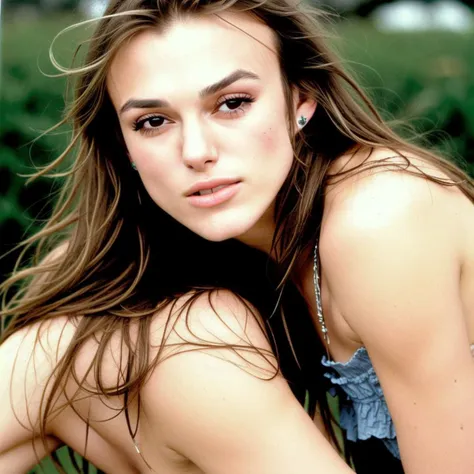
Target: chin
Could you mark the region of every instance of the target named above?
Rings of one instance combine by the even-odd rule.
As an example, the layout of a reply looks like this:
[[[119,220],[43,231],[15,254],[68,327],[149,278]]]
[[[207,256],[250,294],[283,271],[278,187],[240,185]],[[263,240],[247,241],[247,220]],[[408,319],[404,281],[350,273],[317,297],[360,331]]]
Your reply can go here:
[[[205,230],[196,231],[196,233],[206,240],[213,242],[220,242],[236,238],[243,234],[241,233],[243,232],[233,231],[227,228],[223,227],[222,229]]]
[[[234,220],[232,223],[226,222],[214,223],[207,225],[202,225],[193,229],[192,230],[206,240],[213,242],[221,242],[226,240],[238,238],[247,233],[252,228],[254,223],[247,220],[246,222],[239,222]]]

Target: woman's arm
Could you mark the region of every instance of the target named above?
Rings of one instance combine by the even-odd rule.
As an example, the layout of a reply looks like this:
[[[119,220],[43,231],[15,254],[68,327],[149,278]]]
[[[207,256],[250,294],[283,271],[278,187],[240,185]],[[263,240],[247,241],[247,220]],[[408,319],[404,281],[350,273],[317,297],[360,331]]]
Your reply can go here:
[[[322,265],[331,295],[351,328],[358,334],[369,353],[382,386],[396,428],[403,464],[407,474],[466,474],[474,471],[474,364],[469,348],[469,341],[460,293],[461,264],[464,235],[461,216],[466,209],[466,201],[457,192],[402,173],[383,172],[360,180],[346,193],[342,192],[335,197],[321,244]]]
[[[216,343],[238,344],[241,348],[235,351],[222,349],[192,351],[175,355],[159,364],[143,391],[143,411],[147,419],[145,424],[151,431],[145,435],[148,440],[164,437],[168,446],[192,462],[207,474],[287,474],[291,472],[304,473],[342,474],[351,472],[294,397],[282,376],[278,373],[274,378],[274,359],[267,340],[255,319],[236,297],[227,292],[220,292],[212,299],[212,309],[206,298],[201,298],[189,313],[189,329],[183,324],[177,326],[177,331],[184,339],[204,339]],[[143,456],[153,455],[152,445],[147,440]],[[253,350],[252,345],[269,354],[267,360]]]
[[[0,473],[26,473],[36,465],[38,461],[59,448],[63,443],[47,430],[45,443],[37,435],[33,441],[32,427],[37,428],[39,409],[42,394],[46,386],[46,382],[52,371],[53,358],[50,354],[56,354],[60,351],[59,347],[54,350],[49,347],[51,341],[67,340],[71,332],[65,318],[58,318],[46,324],[47,328],[46,335],[40,337],[37,330],[38,324],[22,329],[10,336],[0,347],[0,372],[2,376],[2,382],[0,386]],[[41,350],[34,349],[39,346]]]

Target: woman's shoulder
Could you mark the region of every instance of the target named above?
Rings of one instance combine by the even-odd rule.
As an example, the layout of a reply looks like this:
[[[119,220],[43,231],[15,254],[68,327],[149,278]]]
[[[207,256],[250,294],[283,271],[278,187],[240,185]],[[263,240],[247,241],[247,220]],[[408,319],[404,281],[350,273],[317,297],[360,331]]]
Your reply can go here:
[[[188,397],[182,390],[184,384],[194,384],[194,403],[199,392],[204,398],[203,402],[211,397],[209,391],[217,393],[225,389],[220,384],[225,381],[225,385],[233,385],[236,380],[246,380],[245,374],[255,380],[270,380],[279,375],[278,364],[272,349],[269,336],[260,315],[254,307],[244,299],[228,290],[218,289],[212,291],[190,292],[175,300],[158,311],[153,318],[151,330],[151,346],[157,350],[161,347],[161,353],[157,358],[150,377],[143,390],[144,403],[152,405],[156,414],[168,418],[174,411],[183,412],[181,396]]]
[[[39,411],[44,395],[50,386],[49,381],[59,360],[66,350],[75,332],[74,323],[68,317],[58,317],[49,320],[35,323],[16,331],[5,340],[0,346],[0,366],[2,370],[3,382],[0,391],[0,404],[2,411],[0,418],[0,433],[8,434],[7,438],[0,437],[0,453],[7,450],[8,446],[13,447],[25,443],[30,439],[33,427],[37,428],[39,420]]]
[[[276,360],[271,349],[270,340],[263,320],[256,308],[243,298],[229,290],[223,289],[214,289],[202,291],[192,291],[172,301],[155,313],[152,320],[151,333],[151,343],[154,348],[162,347],[162,358],[197,349],[204,353],[216,354],[230,361],[237,362],[255,370],[275,374]],[[261,367],[256,361],[261,358]]]
[[[267,336],[254,309],[244,300],[226,289],[198,295],[190,294],[177,301],[171,317],[174,334],[169,341],[171,350],[174,343],[188,343],[157,364],[142,390],[142,407],[147,416],[147,431],[143,433],[143,443],[146,449],[147,441],[162,437],[168,447],[182,454],[207,472],[286,472],[297,463],[299,469],[329,472],[346,472],[337,456],[294,397],[286,381],[280,373]],[[169,307],[157,314],[154,322],[160,329],[170,317]],[[286,446],[275,455],[275,445]]]
[[[341,156],[334,161],[329,170],[329,180],[326,192],[326,201],[332,204],[341,204],[349,198],[353,199],[368,198],[381,198],[390,199],[395,205],[399,200],[394,193],[402,192],[404,196],[416,199],[431,194],[435,189],[441,194],[459,195],[460,193],[453,180],[434,160],[430,160],[413,152],[395,151],[384,148],[376,149],[359,149],[352,153]],[[440,160],[440,164],[444,162]]]
[[[36,393],[50,375],[65,352],[71,341],[77,328],[77,320],[66,316],[60,316],[35,322],[12,333],[0,346],[0,364],[2,371],[12,383],[12,399],[21,394],[26,395],[25,390]]]
[[[408,341],[414,351],[423,345],[421,338],[432,331],[432,326],[444,329],[437,333],[438,341],[449,334],[452,328],[445,325],[444,321],[463,320],[460,301],[460,274],[466,272],[466,263],[472,262],[472,240],[474,236],[474,205],[456,186],[444,186],[421,175],[389,169],[369,169],[336,184],[328,192],[328,205],[325,209],[319,246],[323,279],[331,299],[331,304],[341,315],[372,355],[376,346],[384,358],[388,352],[401,356],[393,346],[398,345],[408,354]],[[447,176],[420,157],[409,156],[410,165],[418,167],[425,173],[436,178],[448,180]],[[375,164],[387,162],[396,167],[397,159],[391,151],[379,150],[370,157]]]
[[[413,248],[423,246],[426,250],[427,242],[433,253],[433,259],[439,262],[439,255],[446,255],[451,262],[463,262],[472,257],[472,239],[474,235],[474,205],[456,186],[444,186],[423,176],[422,172],[441,180],[450,181],[448,176],[431,163],[417,156],[398,157],[390,150],[381,149],[368,154],[344,157],[334,165],[335,172],[354,169],[361,163],[368,163],[368,167],[354,174],[348,173],[347,178],[339,178],[327,188],[319,245],[321,263],[326,275],[335,285],[339,285],[341,272],[353,275],[354,281],[365,275],[367,267],[382,255],[390,255],[403,263]]]
[[[446,173],[433,163],[413,154],[402,153],[398,154],[386,149],[380,149],[369,152],[360,152],[340,158],[334,162],[331,172],[335,177],[327,188],[321,240],[346,239],[350,236],[359,233],[365,234],[397,229],[401,230],[412,221],[419,222],[419,218],[428,221],[430,216],[436,218],[431,221],[432,225],[442,227],[448,220],[452,229],[461,224],[465,217],[474,217],[474,206],[453,183]],[[447,186],[440,185],[443,181]],[[460,219],[452,218],[459,215]]]

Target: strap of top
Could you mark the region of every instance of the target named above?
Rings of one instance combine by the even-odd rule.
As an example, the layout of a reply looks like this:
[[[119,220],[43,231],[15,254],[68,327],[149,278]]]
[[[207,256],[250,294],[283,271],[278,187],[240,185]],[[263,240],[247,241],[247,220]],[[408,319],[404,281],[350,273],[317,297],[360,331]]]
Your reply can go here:
[[[319,242],[317,239],[314,249],[313,272],[313,277],[314,287],[318,321],[321,327],[326,347],[330,344],[330,340],[327,328],[325,322],[322,308],[322,304],[320,282],[320,263],[318,246]],[[471,352],[474,358],[474,344],[470,345]]]
[[[313,278],[315,294],[316,305],[317,311],[317,316],[326,345],[330,344],[329,334],[325,322],[322,307],[321,291],[320,284],[319,259],[319,254],[318,247],[319,241],[316,241],[314,250],[313,271]]]

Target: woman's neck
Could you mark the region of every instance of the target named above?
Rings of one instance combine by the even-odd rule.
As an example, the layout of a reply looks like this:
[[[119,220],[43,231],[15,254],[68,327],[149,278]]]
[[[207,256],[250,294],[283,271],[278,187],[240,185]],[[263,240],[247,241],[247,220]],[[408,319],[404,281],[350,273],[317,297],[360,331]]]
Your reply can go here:
[[[272,205],[256,223],[254,226],[245,233],[237,237],[238,240],[246,245],[264,252],[272,258],[272,246],[274,234],[276,230],[276,226],[274,218],[274,208]]]

